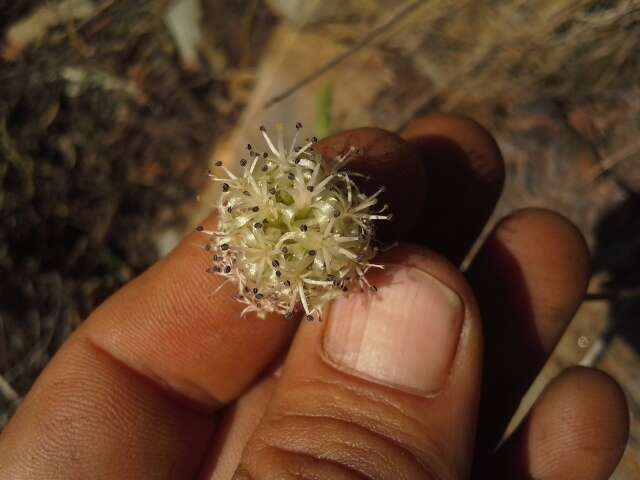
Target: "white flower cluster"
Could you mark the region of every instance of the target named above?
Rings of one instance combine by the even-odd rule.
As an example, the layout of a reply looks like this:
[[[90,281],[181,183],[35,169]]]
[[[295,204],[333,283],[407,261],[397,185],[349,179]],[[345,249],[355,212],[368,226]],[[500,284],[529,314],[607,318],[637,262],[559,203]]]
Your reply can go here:
[[[370,267],[381,267],[370,262],[377,252],[373,244],[375,231],[374,220],[391,220],[387,205],[377,211],[373,211],[383,187],[369,197],[362,193],[352,179],[355,174],[342,170],[358,153],[354,147],[342,155],[329,160],[314,151],[315,138],[306,140],[301,146],[296,144],[302,125],[298,123],[291,147],[285,148],[282,129],[280,124],[275,145],[264,127],[260,128],[269,150],[261,153],[248,144],[248,159],[241,159],[242,174],[236,175],[219,162],[209,176],[223,186],[219,204],[219,226],[216,232],[203,232],[209,235],[207,249],[213,253],[213,265],[210,272],[223,276],[237,285],[236,299],[247,305],[242,315],[255,311],[261,318],[271,311],[291,316],[301,306],[308,320],[319,319],[323,305],[348,291],[354,284],[362,288],[372,288],[364,276]]]

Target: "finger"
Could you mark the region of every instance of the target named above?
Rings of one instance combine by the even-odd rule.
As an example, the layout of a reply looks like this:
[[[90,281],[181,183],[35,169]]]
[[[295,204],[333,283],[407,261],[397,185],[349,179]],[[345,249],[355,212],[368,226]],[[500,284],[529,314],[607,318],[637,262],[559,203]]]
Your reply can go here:
[[[210,294],[221,282],[205,273],[211,262],[210,255],[203,250],[203,238],[194,232],[170,254],[103,304],[54,358],[0,439],[0,470],[15,472],[14,478],[22,478],[25,471],[34,478],[92,478],[91,472],[100,471],[108,478],[144,478],[165,477],[170,470],[178,478],[188,478],[199,465],[205,439],[211,435],[213,423],[206,415],[234,399],[247,388],[288,342],[296,326],[294,322],[273,316],[264,321],[239,318],[242,305],[231,300],[232,286],[227,286],[211,299]],[[215,228],[215,219],[211,218],[205,227]],[[114,462],[118,458],[127,458],[128,462]],[[362,157],[367,158],[366,141]],[[356,148],[359,136],[352,138]],[[66,422],[69,428],[56,428]]]
[[[49,480],[101,478],[133,479],[188,478],[195,472],[213,425],[211,418],[178,404],[164,394],[152,383],[136,375],[129,369],[77,336],[58,353],[54,365],[42,374],[12,420],[0,436],[0,477],[10,479]]]
[[[236,478],[327,478],[338,479],[367,478],[385,479],[466,478],[472,453],[481,368],[481,336],[479,319],[471,291],[457,269],[437,255],[416,247],[403,246],[391,251],[382,259],[387,268],[370,275],[370,282],[378,288],[378,292],[354,293],[333,303],[323,324],[304,323],[298,331],[272,399],[260,424],[245,449]]]
[[[418,153],[424,164],[429,188],[424,205],[423,220],[416,233],[414,240],[425,244],[444,255],[457,265],[461,262],[489,218],[501,193],[504,181],[504,165],[500,151],[492,136],[481,126],[473,120],[461,116],[448,114],[434,114],[410,122],[401,134]]]
[[[564,372],[547,387],[518,431],[497,453],[486,466],[484,479],[519,479],[542,478],[550,480],[607,480],[620,461],[628,439],[629,415],[625,396],[619,385],[611,377],[595,369],[573,368]]]
[[[220,425],[215,433],[209,450],[198,478],[205,480],[227,480],[231,478],[238,467],[242,453],[249,439],[257,427],[264,413],[274,391],[277,380],[275,376],[269,376],[256,384],[246,393],[242,396],[226,411],[220,421]]]
[[[575,226],[559,214],[539,209],[526,209],[507,217],[498,224],[472,265],[468,274],[469,281],[476,292],[484,321],[486,343],[483,391],[479,429],[479,447],[484,454],[496,446],[516,408],[566,328],[582,300],[587,287],[589,275],[589,254],[584,239]]]

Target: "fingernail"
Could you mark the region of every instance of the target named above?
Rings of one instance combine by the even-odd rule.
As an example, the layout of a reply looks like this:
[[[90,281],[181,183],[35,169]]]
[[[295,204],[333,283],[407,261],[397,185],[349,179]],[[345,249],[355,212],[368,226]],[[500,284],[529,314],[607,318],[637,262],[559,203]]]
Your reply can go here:
[[[433,276],[413,267],[390,266],[371,280],[379,291],[354,294],[338,299],[330,308],[324,340],[324,350],[326,359],[339,369],[393,387],[425,394],[439,391],[447,379],[459,340],[464,313],[463,303],[456,293]]]

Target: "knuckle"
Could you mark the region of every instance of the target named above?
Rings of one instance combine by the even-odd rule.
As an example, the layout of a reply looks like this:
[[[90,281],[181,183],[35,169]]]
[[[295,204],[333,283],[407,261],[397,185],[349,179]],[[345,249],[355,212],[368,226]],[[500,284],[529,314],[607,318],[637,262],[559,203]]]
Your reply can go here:
[[[245,452],[243,467],[257,479],[290,478],[397,480],[402,479],[451,480],[453,476],[446,462],[447,452],[442,441],[432,439],[419,420],[411,416],[400,407],[361,389],[330,382],[313,380],[294,385],[284,397],[275,399],[274,408],[266,414]],[[275,470],[282,476],[270,477]]]

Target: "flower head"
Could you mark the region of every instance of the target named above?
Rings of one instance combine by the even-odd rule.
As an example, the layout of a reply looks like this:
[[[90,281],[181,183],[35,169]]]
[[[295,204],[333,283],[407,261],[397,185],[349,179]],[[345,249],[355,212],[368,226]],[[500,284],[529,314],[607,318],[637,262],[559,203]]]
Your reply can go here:
[[[221,184],[222,192],[219,202],[219,226],[216,232],[204,232],[210,235],[208,249],[213,255],[212,272],[225,277],[237,286],[236,299],[247,305],[242,314],[255,312],[262,318],[269,311],[291,316],[297,309],[303,309],[308,319],[319,318],[323,305],[344,294],[354,285],[364,288],[371,288],[364,275],[372,267],[381,267],[370,262],[378,251],[372,244],[375,237],[374,220],[390,220],[386,205],[378,211],[374,210],[384,186],[370,197],[361,192],[349,173],[343,169],[358,153],[354,147],[330,161],[314,151],[315,137],[297,145],[302,125],[298,123],[290,146],[285,147],[282,128],[279,124],[275,144],[264,127],[260,129],[269,150],[261,153],[248,144],[248,157],[239,161],[243,172],[237,175],[218,162],[210,177]]]

